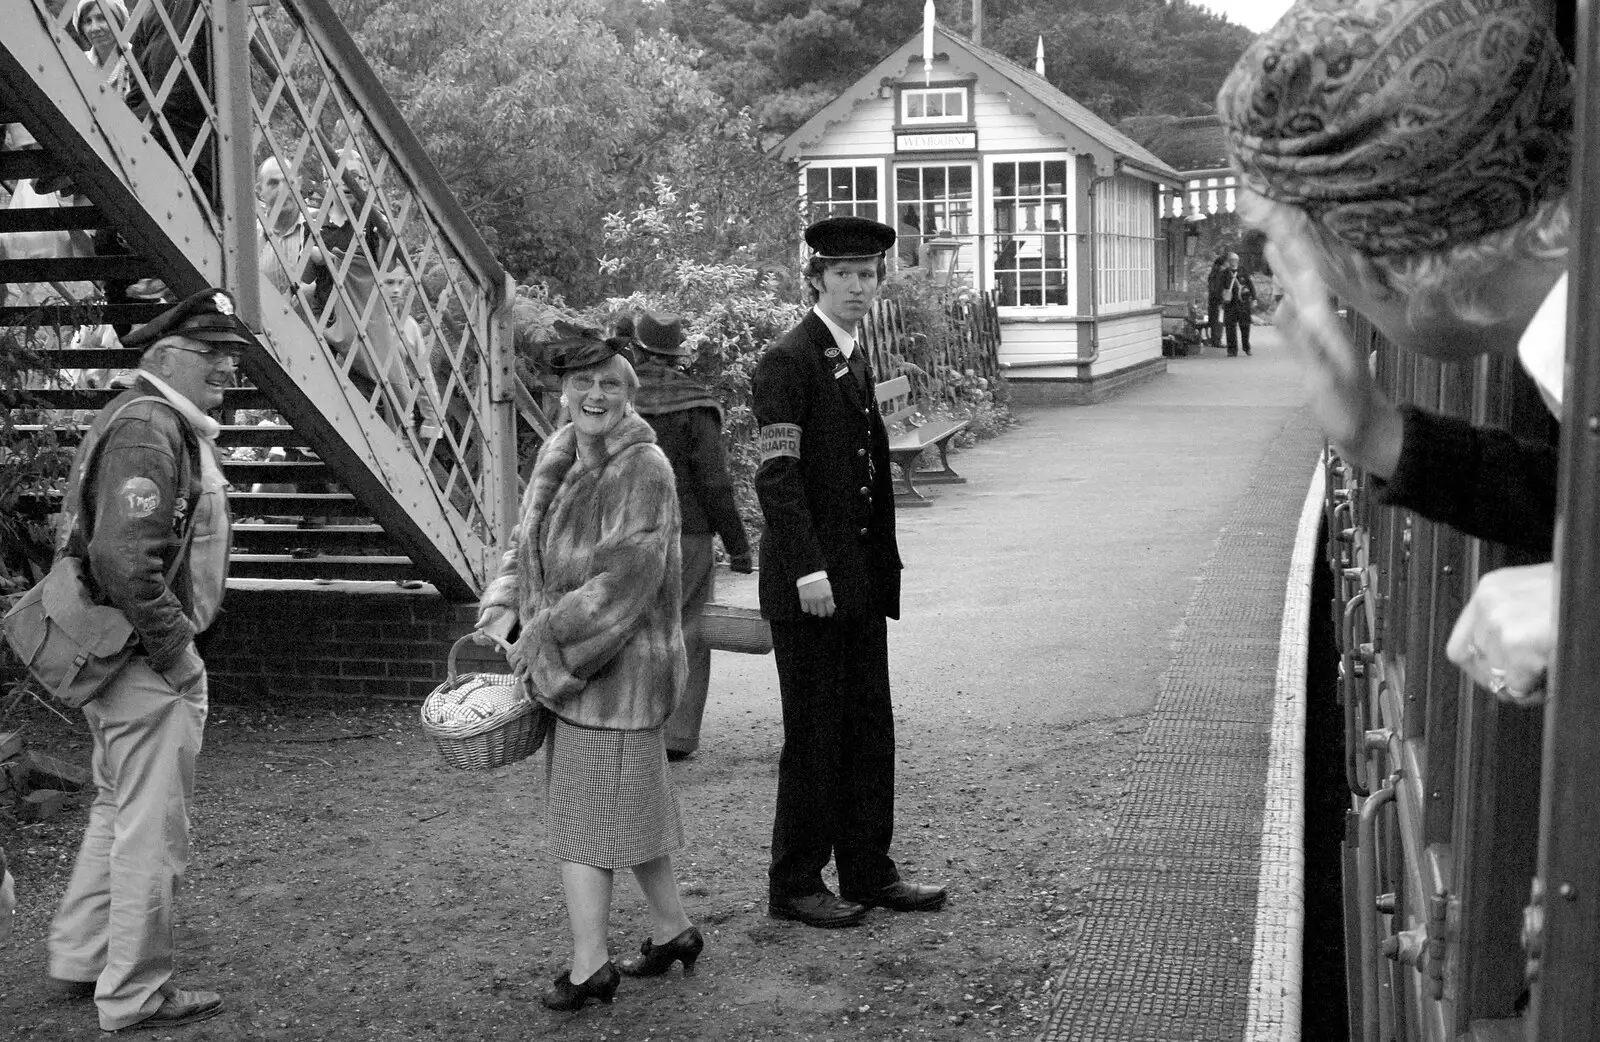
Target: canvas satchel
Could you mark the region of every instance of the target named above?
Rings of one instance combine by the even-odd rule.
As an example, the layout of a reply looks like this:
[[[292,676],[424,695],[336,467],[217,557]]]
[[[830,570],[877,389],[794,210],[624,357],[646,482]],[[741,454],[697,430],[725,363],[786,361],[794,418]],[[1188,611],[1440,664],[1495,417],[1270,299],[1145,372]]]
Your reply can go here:
[[[139,641],[127,616],[117,608],[92,601],[84,576],[84,561],[69,554],[58,558],[47,576],[24,594],[0,621],[9,645],[34,678],[53,698],[71,708],[79,708],[102,693],[128,663]],[[181,545],[164,578],[169,587],[189,550],[194,528],[194,511],[190,511]],[[145,395],[125,403],[117,412],[143,400],[165,400]],[[91,457],[87,472],[91,472],[98,441],[89,450]],[[102,431],[117,417],[114,413]]]

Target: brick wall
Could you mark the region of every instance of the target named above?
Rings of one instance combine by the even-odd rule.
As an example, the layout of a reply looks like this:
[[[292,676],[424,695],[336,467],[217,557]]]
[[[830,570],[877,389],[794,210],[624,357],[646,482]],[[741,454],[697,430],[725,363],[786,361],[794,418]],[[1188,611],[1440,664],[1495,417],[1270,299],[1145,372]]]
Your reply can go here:
[[[362,697],[420,701],[447,676],[446,662],[451,643],[471,630],[477,614],[476,605],[449,603],[430,587],[415,591],[384,583],[334,583],[321,586],[265,581],[231,582],[222,615],[198,643],[208,667],[212,699],[222,701],[240,697]],[[490,650],[469,644],[461,653],[457,669],[506,671],[505,661]]]

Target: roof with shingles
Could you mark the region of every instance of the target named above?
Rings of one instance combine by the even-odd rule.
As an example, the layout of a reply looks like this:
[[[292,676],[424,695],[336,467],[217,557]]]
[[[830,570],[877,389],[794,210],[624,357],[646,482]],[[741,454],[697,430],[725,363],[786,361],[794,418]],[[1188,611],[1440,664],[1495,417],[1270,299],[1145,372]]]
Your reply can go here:
[[[960,70],[973,72],[987,89],[1010,96],[1013,107],[1018,109],[1018,95],[1044,107],[1046,112],[1030,112],[1045,129],[1063,133],[1071,144],[1086,144],[1104,173],[1110,173],[1118,160],[1134,165],[1161,180],[1177,184],[1183,180],[1178,170],[1055,87],[1045,78],[998,53],[936,25],[935,54],[941,41],[951,49],[945,57]],[[794,159],[807,146],[821,139],[829,126],[846,120],[856,105],[877,96],[878,87],[887,79],[900,79],[912,58],[921,56],[921,35],[919,31],[777,145],[774,151],[784,159]]]
[[[1182,172],[1226,169],[1229,164],[1223,128],[1217,116],[1209,114],[1162,121],[1149,120],[1150,133],[1141,135],[1147,141],[1149,149],[1174,168]]]

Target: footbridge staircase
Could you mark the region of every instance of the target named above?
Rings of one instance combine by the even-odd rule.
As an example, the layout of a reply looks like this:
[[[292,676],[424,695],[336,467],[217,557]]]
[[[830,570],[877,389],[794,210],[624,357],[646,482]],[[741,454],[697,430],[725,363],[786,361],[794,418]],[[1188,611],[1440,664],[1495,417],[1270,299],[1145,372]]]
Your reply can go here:
[[[0,26],[0,120],[9,125],[0,182],[33,188],[38,204],[0,210],[0,330],[29,348],[24,391],[8,391],[13,433],[44,444],[69,444],[89,414],[118,392],[95,375],[134,367],[139,360],[108,333],[159,313],[158,293],[175,300],[213,285],[231,290],[251,338],[224,404],[222,445],[236,523],[234,579],[427,581],[452,601],[472,600],[490,575],[517,507],[517,439],[549,434],[548,424],[516,377],[509,325],[510,282],[325,0],[129,0],[126,23],[112,17],[115,44],[98,64],[75,33],[76,4],[50,0],[8,0]]]

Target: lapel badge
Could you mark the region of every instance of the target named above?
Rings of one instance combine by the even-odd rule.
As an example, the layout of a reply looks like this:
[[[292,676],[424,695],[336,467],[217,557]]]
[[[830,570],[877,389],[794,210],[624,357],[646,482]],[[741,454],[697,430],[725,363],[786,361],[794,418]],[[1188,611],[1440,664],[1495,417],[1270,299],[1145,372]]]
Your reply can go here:
[[[832,359],[837,358],[841,356],[841,352],[837,345],[828,347],[825,351],[825,357]]]
[[[847,364],[841,364],[834,369],[833,376],[836,380],[842,378],[849,372],[849,368]]]

